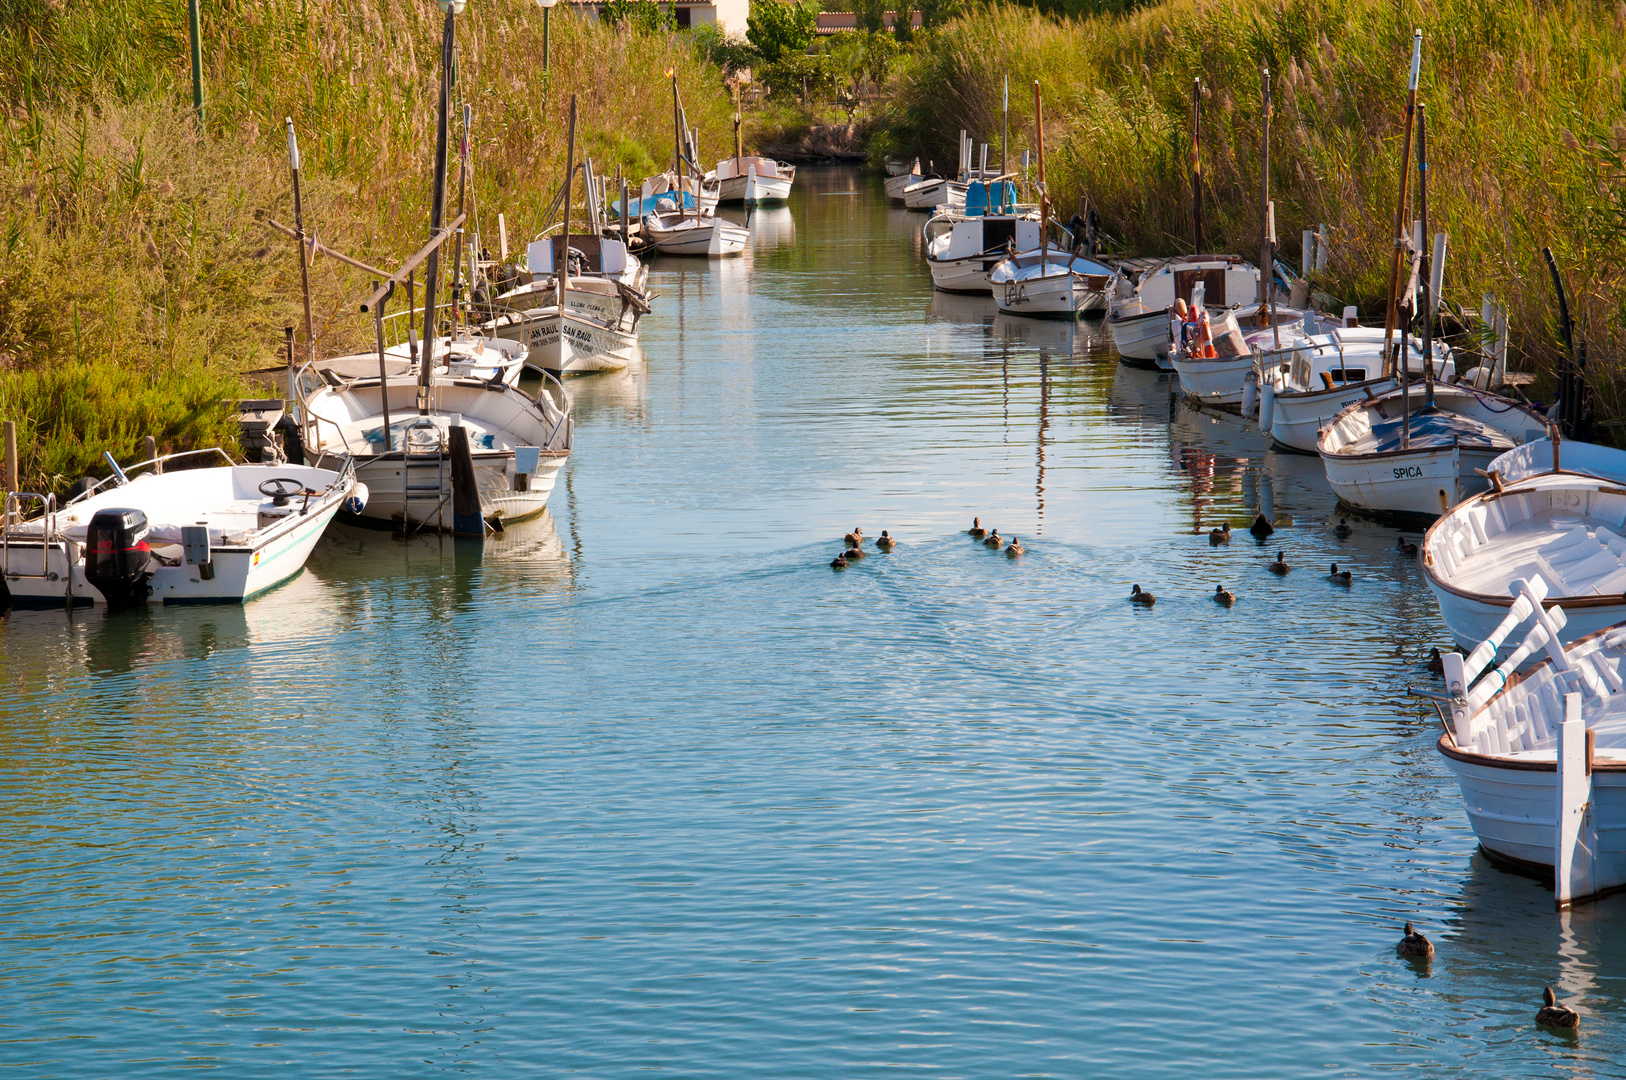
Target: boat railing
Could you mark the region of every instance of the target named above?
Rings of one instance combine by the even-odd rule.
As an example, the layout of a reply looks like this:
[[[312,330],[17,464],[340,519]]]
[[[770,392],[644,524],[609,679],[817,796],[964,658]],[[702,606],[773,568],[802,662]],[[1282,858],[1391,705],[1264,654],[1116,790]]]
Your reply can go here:
[[[91,497],[112,481],[117,480],[122,484],[128,482],[128,477],[144,470],[162,474],[164,464],[182,459],[218,455],[229,465],[234,466],[238,464],[223,448],[217,446],[171,453],[147,459],[125,466],[118,465],[109,452],[103,455],[115,470],[113,474],[98,480],[66,502],[63,507],[72,506]]]
[[[0,523],[0,567],[8,578],[45,578],[49,575],[49,554],[52,543],[58,540],[56,496],[52,493],[42,494],[30,492],[6,492],[3,519]],[[23,524],[22,507],[25,501],[37,501],[41,507],[41,569],[39,574],[26,573],[13,567],[9,551],[13,526]]]

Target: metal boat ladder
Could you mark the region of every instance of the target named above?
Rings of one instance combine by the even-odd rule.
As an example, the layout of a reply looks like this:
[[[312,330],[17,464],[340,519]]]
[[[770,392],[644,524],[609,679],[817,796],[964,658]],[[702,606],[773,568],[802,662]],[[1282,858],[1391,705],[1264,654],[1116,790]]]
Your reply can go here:
[[[402,431],[403,476],[403,530],[409,535],[438,518],[450,494],[440,428],[427,418],[419,418]]]

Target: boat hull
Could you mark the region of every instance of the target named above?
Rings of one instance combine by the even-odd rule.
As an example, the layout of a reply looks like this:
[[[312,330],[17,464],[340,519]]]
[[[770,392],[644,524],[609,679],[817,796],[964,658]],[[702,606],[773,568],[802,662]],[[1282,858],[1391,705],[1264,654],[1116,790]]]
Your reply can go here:
[[[1249,356],[1234,357],[1222,359],[1195,359],[1173,356],[1170,362],[1180,378],[1183,394],[1205,405],[1239,409],[1242,401],[1244,380],[1248,372],[1253,369],[1253,358]]]
[[[932,275],[934,288],[946,292],[966,294],[988,295],[993,291],[986,275],[999,262],[999,257],[986,257],[980,255],[954,259],[928,259],[928,265]]]
[[[1430,574],[1424,574],[1438,603],[1443,620],[1454,641],[1467,653],[1488,637],[1508,613],[1512,601],[1501,603],[1447,589]],[[1626,601],[1589,606],[1578,606],[1574,598],[1553,598],[1552,602],[1561,604],[1568,620],[1560,635],[1560,640],[1567,644],[1595,632],[1626,622]]]
[[[1379,455],[1346,457],[1334,454],[1322,454],[1329,484],[1347,505],[1374,512],[1419,517],[1437,517],[1462,500],[1487,488],[1489,482],[1472,471],[1485,468],[1504,451],[1500,448],[1471,449],[1463,446],[1383,453]]]
[[[1027,278],[1005,282],[1002,287],[992,287],[999,310],[1007,314],[1033,318],[1073,319],[1105,312],[1107,303],[1103,290],[1082,275],[1069,274]]]
[[[451,459],[443,458],[437,471],[413,466],[412,485],[437,484],[435,494],[408,496],[405,463],[400,452],[356,458],[356,475],[369,489],[369,498],[360,515],[345,514],[345,518],[400,528],[455,532]],[[486,521],[513,522],[525,521],[542,513],[568,454],[542,452],[537,471],[529,477],[522,490],[517,490],[512,450],[472,454],[481,518]],[[342,455],[324,454],[317,458],[318,466],[343,460]]]
[[[754,177],[749,176],[733,177],[720,181],[718,202],[733,204],[756,204],[788,201],[793,184],[793,177],[764,177],[759,175]]]
[[[1117,350],[1125,363],[1150,370],[1159,368],[1159,359],[1167,360],[1172,348],[1172,335],[1169,316],[1165,310],[1126,316],[1115,316],[1109,320]]]
[[[1321,429],[1342,410],[1366,397],[1368,388],[1378,395],[1394,388],[1394,380],[1380,380],[1376,382],[1358,383],[1307,393],[1284,393],[1278,389],[1274,398],[1270,435],[1275,443],[1293,451],[1310,455],[1317,454],[1317,440]]]
[[[1442,736],[1438,748],[1457,779],[1469,821],[1482,847],[1490,854],[1529,868],[1552,872],[1558,843],[1557,810],[1559,804],[1558,775],[1555,763],[1510,760],[1463,753]],[[1591,794],[1586,813],[1596,824],[1597,845],[1589,860],[1592,873],[1580,898],[1626,887],[1626,767],[1602,765],[1592,770]]]
[[[918,182],[905,189],[902,196],[907,209],[925,211],[943,206],[961,207],[965,205],[967,185],[940,178],[935,178]]]
[[[657,251],[662,255],[696,257],[722,257],[740,255],[748,245],[750,236],[747,229],[719,219],[707,223],[669,229],[650,228],[646,220],[645,231]]]
[[[635,358],[638,340],[636,333],[570,308],[562,319],[555,306],[525,313],[524,317],[496,327],[496,337],[525,342],[528,347],[527,365],[556,375],[621,370]]]

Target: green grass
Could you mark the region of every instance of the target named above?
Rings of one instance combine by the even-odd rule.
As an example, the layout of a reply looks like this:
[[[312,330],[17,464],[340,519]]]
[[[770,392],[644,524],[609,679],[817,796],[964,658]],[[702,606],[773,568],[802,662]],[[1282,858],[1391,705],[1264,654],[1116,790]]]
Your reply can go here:
[[[1001,77],[1011,75],[1013,153],[1032,142],[1032,81],[1043,88],[1052,193],[1065,214],[1086,194],[1101,209],[1107,231],[1138,253],[1190,250],[1190,95],[1194,77],[1203,79],[1206,248],[1259,252],[1260,66],[1273,72],[1272,187],[1284,257],[1297,259],[1300,230],[1324,223],[1332,228],[1333,264],[1317,285],[1370,315],[1381,311],[1399,175],[1405,83],[1413,26],[1426,33],[1421,99],[1429,116],[1432,228],[1450,234],[1446,296],[1474,310],[1488,291],[1508,303],[1515,358],[1546,371],[1556,356],[1553,294],[1539,250],[1550,244],[1567,276],[1597,367],[1600,413],[1619,418],[1626,403],[1621,357],[1626,328],[1626,5],[1568,0],[1442,0],[1438,3],[1308,0],[1172,0],[1131,14],[1059,22],[1013,6],[983,7],[931,37],[899,71],[886,136],[874,142],[873,153],[915,152],[950,162],[960,127],[999,145]]]
[[[98,467],[104,449],[126,458],[148,433],[167,451],[233,441],[231,423],[215,402],[249,392],[239,373],[278,361],[284,326],[304,326],[293,242],[269,232],[256,215],[293,221],[283,117],[293,117],[301,144],[307,223],[324,242],[374,265],[392,265],[420,245],[427,232],[441,18],[429,0],[203,0],[206,123],[200,132],[192,116],[184,3],[158,0],[0,0],[0,194],[0,419],[21,420],[23,486],[57,488]],[[669,163],[673,138],[669,69],[676,69],[690,124],[701,128],[701,153],[711,160],[732,153],[732,107],[719,69],[699,57],[683,34],[634,34],[554,11],[549,71],[542,71],[541,12],[528,0],[479,0],[459,22],[461,98],[473,106],[470,194],[474,226],[494,250],[500,211],[516,248],[552,222],[543,217],[562,179],[570,95],[580,97],[578,160],[585,149],[602,175],[622,166],[633,184]],[[361,345],[371,332],[356,308],[369,283],[365,275],[320,258],[312,269],[317,354],[331,354]]]

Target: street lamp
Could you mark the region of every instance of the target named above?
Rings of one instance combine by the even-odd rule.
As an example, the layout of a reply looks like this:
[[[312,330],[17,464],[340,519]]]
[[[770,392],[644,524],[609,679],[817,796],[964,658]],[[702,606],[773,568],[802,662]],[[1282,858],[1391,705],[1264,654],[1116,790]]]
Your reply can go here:
[[[535,0],[536,4],[543,10],[543,71],[547,72],[549,63],[550,28],[549,24],[551,9],[557,4],[558,0]]]

